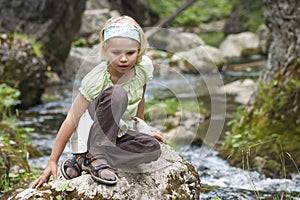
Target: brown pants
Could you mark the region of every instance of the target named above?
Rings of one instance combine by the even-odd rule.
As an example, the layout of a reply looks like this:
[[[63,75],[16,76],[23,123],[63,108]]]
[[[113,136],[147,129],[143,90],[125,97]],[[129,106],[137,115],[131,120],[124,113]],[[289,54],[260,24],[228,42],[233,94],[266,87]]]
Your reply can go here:
[[[120,86],[114,86],[105,90],[93,101],[89,107],[89,112],[94,122],[89,133],[88,146],[88,151],[94,155],[100,155],[107,160],[109,164],[113,166],[126,165],[133,165],[150,162],[158,159],[161,153],[159,142],[152,136],[131,130],[128,130],[126,134],[121,137],[118,137],[119,123],[122,116],[125,111],[128,104],[128,98],[126,90]]]

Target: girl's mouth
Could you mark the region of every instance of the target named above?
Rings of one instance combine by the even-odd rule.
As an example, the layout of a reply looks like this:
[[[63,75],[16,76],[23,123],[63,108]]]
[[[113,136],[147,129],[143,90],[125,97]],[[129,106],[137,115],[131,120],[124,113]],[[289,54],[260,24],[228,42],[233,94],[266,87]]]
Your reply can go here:
[[[119,65],[120,68],[125,69],[129,67],[126,65]]]

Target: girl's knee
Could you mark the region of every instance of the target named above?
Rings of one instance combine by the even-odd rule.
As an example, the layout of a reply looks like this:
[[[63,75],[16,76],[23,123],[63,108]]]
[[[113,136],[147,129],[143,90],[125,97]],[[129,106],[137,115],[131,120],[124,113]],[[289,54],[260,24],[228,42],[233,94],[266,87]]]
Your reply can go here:
[[[117,108],[118,107],[122,108],[123,109],[121,110],[126,109],[126,108],[128,104],[128,97],[127,92],[123,87],[119,86],[114,86],[113,85],[112,90],[111,96],[112,106]]]
[[[123,87],[119,86],[113,86],[109,88],[108,89],[112,98],[117,101],[126,101],[126,102],[128,101],[128,97],[127,92]]]
[[[115,85],[116,86],[111,86],[111,87],[107,89],[110,90],[111,90],[113,94],[118,95],[128,96],[127,95],[127,91],[121,86]]]
[[[147,142],[149,142],[148,145],[150,147],[152,148],[149,148],[149,152],[156,152],[160,154],[161,148],[161,146],[158,140],[153,137],[154,138],[150,138],[152,139]]]
[[[161,146],[159,142],[155,139],[153,141],[152,148],[153,146],[151,154],[152,153],[153,155],[152,161],[153,159],[153,161],[158,159],[160,157],[161,153]]]
[[[104,101],[108,101],[112,103],[111,99],[112,100],[116,102],[128,102],[128,98],[127,91],[121,86],[111,86],[103,91],[94,101],[97,107],[97,102],[99,105],[99,103]]]

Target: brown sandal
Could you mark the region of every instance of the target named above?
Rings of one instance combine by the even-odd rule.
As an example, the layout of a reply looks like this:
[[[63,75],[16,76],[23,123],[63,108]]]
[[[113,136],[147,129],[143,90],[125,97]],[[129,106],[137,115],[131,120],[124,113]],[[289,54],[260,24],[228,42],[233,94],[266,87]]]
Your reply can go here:
[[[63,175],[65,179],[70,179],[78,177],[82,174],[82,164],[84,160],[80,161],[80,160],[85,158],[85,154],[87,153],[82,153],[84,154],[74,154],[73,158],[71,160],[70,158],[63,161],[62,166],[61,164],[61,169],[62,175]],[[75,174],[74,176],[70,176],[67,172],[68,167],[69,168],[73,170],[74,170]]]
[[[90,153],[86,154],[82,167],[82,168],[84,171],[88,171],[91,175],[92,178],[97,182],[109,185],[113,185],[117,183],[118,181],[118,177],[112,167],[105,163],[95,166],[92,163],[97,160],[105,160],[101,157],[96,155],[94,156],[93,157]],[[101,177],[101,171],[104,170],[109,170],[116,174],[115,175],[114,179],[112,180],[105,179]]]

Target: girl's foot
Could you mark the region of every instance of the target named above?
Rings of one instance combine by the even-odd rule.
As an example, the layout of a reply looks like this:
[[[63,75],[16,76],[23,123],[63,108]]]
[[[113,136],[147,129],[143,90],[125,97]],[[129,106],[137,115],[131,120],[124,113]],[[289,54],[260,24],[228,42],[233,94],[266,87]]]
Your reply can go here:
[[[90,172],[91,175],[94,180],[100,183],[111,185],[116,184],[118,180],[118,178],[114,170],[108,164],[106,160],[102,157],[95,155],[96,156],[91,155],[93,154],[87,153],[85,157],[84,162],[82,168],[85,172],[86,171]]]
[[[78,177],[82,174],[82,164],[84,160],[86,152],[82,154],[74,154],[73,158],[72,159],[68,159],[64,160],[61,166],[61,170],[62,174],[63,175],[65,179],[70,179]]]

